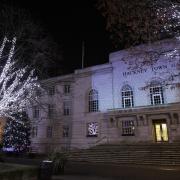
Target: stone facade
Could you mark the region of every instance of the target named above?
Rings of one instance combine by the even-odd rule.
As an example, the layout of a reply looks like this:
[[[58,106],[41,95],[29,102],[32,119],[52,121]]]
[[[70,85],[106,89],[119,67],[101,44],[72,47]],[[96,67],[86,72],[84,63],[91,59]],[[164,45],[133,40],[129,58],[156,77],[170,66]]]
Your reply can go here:
[[[41,82],[44,89],[37,103],[32,104],[27,110],[32,121],[32,148],[40,152],[47,152],[55,149],[70,148],[87,148],[102,143],[121,143],[150,142],[171,142],[180,141],[180,108],[179,69],[179,63],[180,57],[175,50],[180,46],[179,41],[170,39],[158,42],[150,46],[146,45],[142,45],[134,48],[111,53],[109,57],[109,63],[77,70],[72,74],[57,77],[48,79]]]

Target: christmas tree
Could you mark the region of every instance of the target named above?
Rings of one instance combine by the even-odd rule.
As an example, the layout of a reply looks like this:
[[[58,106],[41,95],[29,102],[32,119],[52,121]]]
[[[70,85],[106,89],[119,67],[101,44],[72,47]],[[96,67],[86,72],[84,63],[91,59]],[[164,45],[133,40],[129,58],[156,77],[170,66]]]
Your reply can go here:
[[[3,140],[3,148],[6,150],[10,150],[16,152],[26,152],[29,150],[30,144],[30,129],[31,131],[30,125],[30,121],[26,113],[23,111],[24,112],[19,112],[15,114],[11,114],[13,118],[8,118],[4,129]]]

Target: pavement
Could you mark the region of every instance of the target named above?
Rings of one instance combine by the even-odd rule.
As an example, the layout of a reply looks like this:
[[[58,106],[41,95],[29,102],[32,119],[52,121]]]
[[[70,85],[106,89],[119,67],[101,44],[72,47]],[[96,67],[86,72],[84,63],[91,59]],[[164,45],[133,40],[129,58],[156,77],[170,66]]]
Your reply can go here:
[[[125,165],[111,165],[103,164],[75,163],[71,163],[66,166],[64,175],[54,176],[53,176],[52,180],[180,180],[180,167],[176,166],[155,166]]]
[[[51,180],[180,180],[180,166],[162,166],[156,165],[158,166],[136,165],[115,165],[92,163],[87,163],[83,162],[77,163],[72,163],[68,162],[68,163],[65,167],[65,174],[63,175],[54,175]],[[23,164],[39,166],[41,161],[42,160],[30,159],[30,160],[19,158],[6,158],[5,161],[11,163]]]

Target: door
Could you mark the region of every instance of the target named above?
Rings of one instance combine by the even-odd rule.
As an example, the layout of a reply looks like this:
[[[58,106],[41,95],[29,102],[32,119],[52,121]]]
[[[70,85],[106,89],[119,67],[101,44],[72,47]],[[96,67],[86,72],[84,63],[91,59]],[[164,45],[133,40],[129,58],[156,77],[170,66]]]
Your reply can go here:
[[[167,142],[168,140],[168,135],[167,124],[164,122],[157,122],[159,123],[154,123],[155,133],[155,138],[157,142]]]

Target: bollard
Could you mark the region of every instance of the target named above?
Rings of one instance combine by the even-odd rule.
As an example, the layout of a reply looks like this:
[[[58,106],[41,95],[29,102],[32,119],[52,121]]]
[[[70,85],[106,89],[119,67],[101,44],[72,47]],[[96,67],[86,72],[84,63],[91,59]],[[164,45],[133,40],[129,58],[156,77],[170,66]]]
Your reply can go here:
[[[51,180],[51,179],[53,172],[53,162],[48,160],[44,160],[44,162],[43,160],[40,166],[40,169],[39,180]]]

